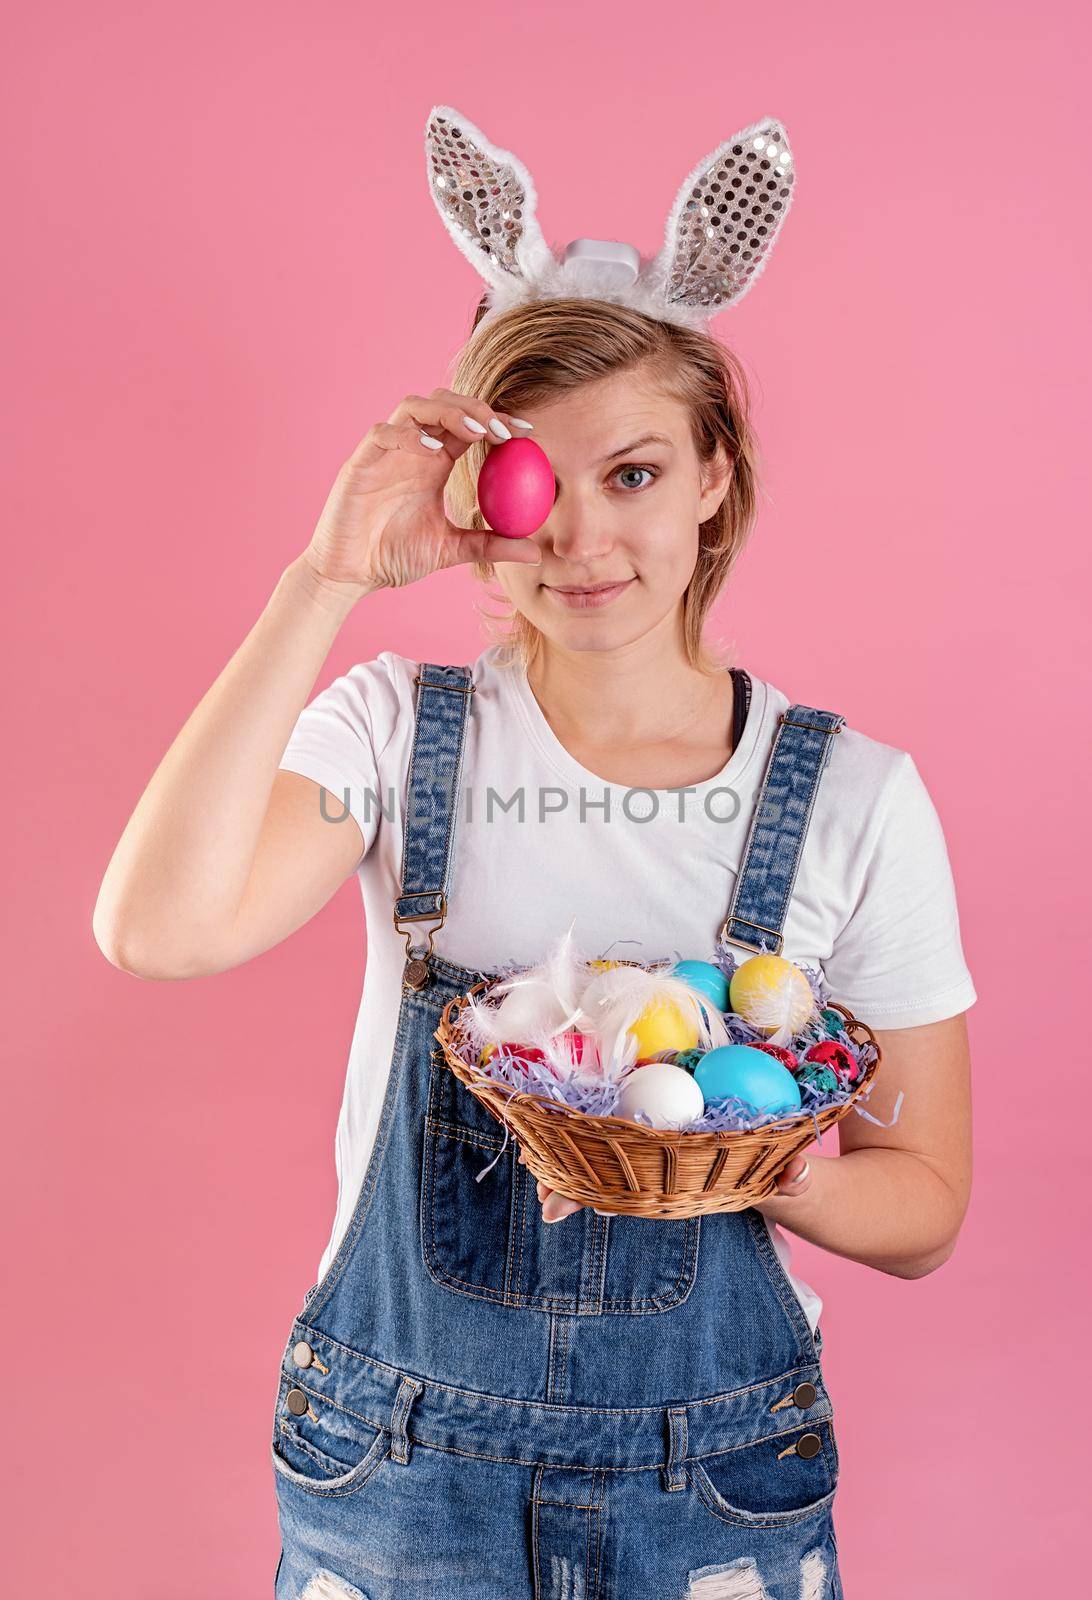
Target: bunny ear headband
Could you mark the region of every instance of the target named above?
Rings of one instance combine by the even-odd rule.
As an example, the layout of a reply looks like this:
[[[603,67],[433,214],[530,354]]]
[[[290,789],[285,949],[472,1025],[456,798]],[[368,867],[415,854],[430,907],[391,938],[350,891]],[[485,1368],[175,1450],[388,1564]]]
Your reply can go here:
[[[483,321],[522,302],[572,296],[605,300],[629,306],[654,318],[704,330],[721,309],[740,300],[761,273],[791,203],[795,170],[784,127],[769,116],[739,131],[699,162],[682,182],[667,220],[663,246],[651,257],[622,241],[577,238],[560,254],[547,243],[536,219],[537,195],[530,173],[513,153],[493,145],[476,126],[450,106],[434,106],[427,121],[425,143],[431,194],[448,232],[491,289]]]

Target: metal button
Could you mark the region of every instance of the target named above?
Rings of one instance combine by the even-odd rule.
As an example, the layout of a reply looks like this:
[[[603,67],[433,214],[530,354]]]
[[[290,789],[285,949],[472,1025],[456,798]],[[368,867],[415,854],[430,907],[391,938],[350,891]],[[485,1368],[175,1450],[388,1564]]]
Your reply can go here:
[[[806,1381],[797,1385],[793,1392],[793,1403],[800,1408],[807,1408],[814,1404],[817,1397],[816,1387],[811,1383]]]
[[[411,958],[406,964],[404,972],[404,981],[407,987],[413,990],[422,990],[429,980],[429,970],[427,961],[420,958]]]
[[[305,1392],[297,1388],[293,1388],[288,1391],[286,1398],[286,1405],[290,1413],[296,1416],[301,1416],[307,1412],[309,1405],[308,1397]]]
[[[822,1443],[819,1435],[814,1433],[805,1433],[796,1443],[796,1452],[801,1458],[808,1459],[813,1457],[821,1451]]]
[[[313,1354],[312,1348],[307,1341],[301,1340],[295,1344],[292,1354],[293,1361],[298,1367],[305,1368],[311,1365]]]

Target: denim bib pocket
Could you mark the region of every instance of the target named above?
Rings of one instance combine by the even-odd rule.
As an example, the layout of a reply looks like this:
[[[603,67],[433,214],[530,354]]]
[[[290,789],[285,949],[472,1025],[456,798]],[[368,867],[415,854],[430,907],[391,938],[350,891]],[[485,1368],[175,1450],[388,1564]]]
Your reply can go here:
[[[687,1298],[697,1278],[701,1218],[657,1219],[599,1215],[587,1207],[555,1224],[543,1222],[534,1177],[518,1160],[513,1139],[505,1151],[503,1128],[446,1066],[441,1053],[433,1050],[421,1156],[420,1233],[423,1262],[433,1280],[452,1291],[514,1307],[574,1315],[651,1314],[672,1310]],[[480,1181],[477,1175],[499,1156]]]
[[[279,1478],[312,1495],[335,1497],[357,1493],[390,1454],[391,1436],[389,1430],[374,1425],[317,1396],[299,1388],[295,1379],[282,1375],[271,1443],[271,1462]],[[288,1394],[304,1395],[308,1409],[298,1416],[289,1407]]]
[[[695,1490],[707,1509],[720,1520],[749,1528],[784,1527],[828,1512],[837,1491],[838,1465],[830,1418],[776,1436],[686,1463]],[[794,1451],[783,1455],[795,1442],[809,1435],[820,1440],[818,1452],[809,1458]]]

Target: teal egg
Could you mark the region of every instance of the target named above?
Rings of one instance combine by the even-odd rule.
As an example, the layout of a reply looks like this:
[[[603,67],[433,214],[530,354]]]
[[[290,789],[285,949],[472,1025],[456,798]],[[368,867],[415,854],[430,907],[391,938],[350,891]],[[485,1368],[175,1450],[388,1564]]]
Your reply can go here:
[[[801,1094],[795,1078],[774,1056],[748,1046],[734,1044],[716,1048],[706,1053],[696,1067],[694,1075],[707,1103],[730,1096],[742,1100],[758,1112],[791,1112],[801,1109]]]
[[[797,1079],[798,1083],[806,1083],[823,1093],[835,1093],[841,1086],[838,1076],[831,1068],[820,1063],[811,1062],[803,1065]]]
[[[677,961],[670,970],[670,975],[680,980],[709,1000],[721,1013],[728,1009],[729,988],[728,979],[722,971],[711,963],[697,959]]]

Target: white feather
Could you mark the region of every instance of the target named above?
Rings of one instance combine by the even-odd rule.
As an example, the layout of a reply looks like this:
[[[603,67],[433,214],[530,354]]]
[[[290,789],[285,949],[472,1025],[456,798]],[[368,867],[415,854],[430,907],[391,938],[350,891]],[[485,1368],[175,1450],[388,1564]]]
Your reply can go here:
[[[573,934],[574,918],[567,931],[550,947],[543,961],[493,986],[491,997],[501,996],[500,1003],[477,1011],[486,1037],[495,1043],[508,1042],[528,1044],[543,1038],[547,1039],[573,1026],[580,1014],[580,1002],[589,974],[587,959],[578,948]]]
[[[605,970],[594,975],[584,989],[581,1004],[582,1020],[577,1022],[600,1037],[602,1053],[615,1072],[622,1070],[623,1055],[628,1051],[631,1061],[635,1057],[636,1041],[628,1031],[646,1009],[656,1004],[673,1003],[696,1027],[701,1047],[708,1049],[729,1042],[729,1035],[721,1014],[712,1003],[680,979],[670,976],[666,969],[651,971],[638,967],[623,966]]]

